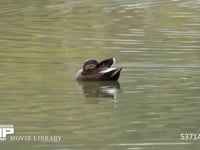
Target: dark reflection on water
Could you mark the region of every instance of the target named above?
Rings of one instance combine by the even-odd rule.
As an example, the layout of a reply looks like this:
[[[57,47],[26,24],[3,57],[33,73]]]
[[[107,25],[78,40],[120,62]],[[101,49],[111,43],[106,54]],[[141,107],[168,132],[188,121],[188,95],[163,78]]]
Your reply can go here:
[[[0,110],[0,124],[15,124],[15,135],[62,135],[62,141],[58,143],[23,142],[0,142],[0,149],[10,149],[31,150],[40,149],[65,150],[69,149],[80,150],[94,150],[98,149],[107,150],[129,150],[133,149],[178,150],[199,149],[199,140],[181,141],[180,134],[186,132],[199,133],[200,93],[200,0],[67,0],[0,0]],[[82,66],[82,62],[90,58],[99,60],[116,56],[117,64],[123,67],[119,82],[102,82],[80,83],[78,87],[74,77],[77,70]]]
[[[118,94],[121,90],[120,89],[120,83],[117,81],[98,81],[90,82],[92,81],[86,82],[79,82],[81,81],[77,82],[82,89],[83,91],[83,95],[84,93],[85,97],[103,97],[108,98],[117,99],[117,92]]]

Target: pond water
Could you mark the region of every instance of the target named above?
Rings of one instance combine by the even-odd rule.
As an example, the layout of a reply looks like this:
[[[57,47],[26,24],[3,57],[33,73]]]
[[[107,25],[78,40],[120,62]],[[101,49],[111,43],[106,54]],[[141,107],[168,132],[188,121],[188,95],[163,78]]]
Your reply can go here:
[[[0,117],[0,125],[14,125],[14,135],[7,135],[7,141],[0,141],[1,149],[9,150],[13,149],[28,150],[36,149],[49,150],[144,150],[150,149],[155,150],[178,150],[199,149],[200,143],[200,138],[182,139],[181,134],[186,137],[186,133],[200,134],[200,40],[200,0],[170,0],[166,1],[160,0],[75,0],[33,0],[0,0],[0,7]],[[115,65],[123,68],[119,82],[100,82],[78,83],[74,80],[74,76],[87,58],[101,59],[115,57],[117,61]],[[61,141],[40,141],[10,140],[10,136],[61,136]]]

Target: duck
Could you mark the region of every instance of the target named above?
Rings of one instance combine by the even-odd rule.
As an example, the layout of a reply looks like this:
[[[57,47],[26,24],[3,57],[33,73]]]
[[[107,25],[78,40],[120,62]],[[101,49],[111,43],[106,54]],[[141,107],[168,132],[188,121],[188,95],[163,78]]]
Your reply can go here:
[[[75,79],[79,81],[108,81],[110,80],[115,81],[119,79],[121,70],[122,70],[122,67],[117,67],[119,68],[111,67],[115,64],[115,60],[116,61],[114,57],[110,58],[108,58],[100,61],[94,60],[96,59],[90,59],[86,60],[82,67],[77,73]]]

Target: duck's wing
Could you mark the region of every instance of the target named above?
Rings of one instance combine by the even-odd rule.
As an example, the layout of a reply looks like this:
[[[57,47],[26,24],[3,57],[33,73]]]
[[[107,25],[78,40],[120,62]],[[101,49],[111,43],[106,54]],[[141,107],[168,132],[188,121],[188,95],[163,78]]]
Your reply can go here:
[[[118,79],[120,75],[120,71],[121,73],[122,68],[109,68],[105,70],[100,72],[101,76],[100,75],[100,80],[118,80]]]

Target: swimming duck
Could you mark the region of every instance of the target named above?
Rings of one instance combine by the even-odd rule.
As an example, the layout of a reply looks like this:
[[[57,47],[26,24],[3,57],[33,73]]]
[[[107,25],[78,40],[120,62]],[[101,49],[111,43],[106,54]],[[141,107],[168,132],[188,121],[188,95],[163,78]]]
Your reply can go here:
[[[117,68],[113,68],[112,65],[115,64],[115,58],[109,58],[104,60],[97,62],[99,61],[91,59],[86,61],[83,65],[82,69],[77,72],[76,76],[76,80],[83,81],[93,81],[110,80],[118,80],[120,73],[122,69],[122,67]]]

